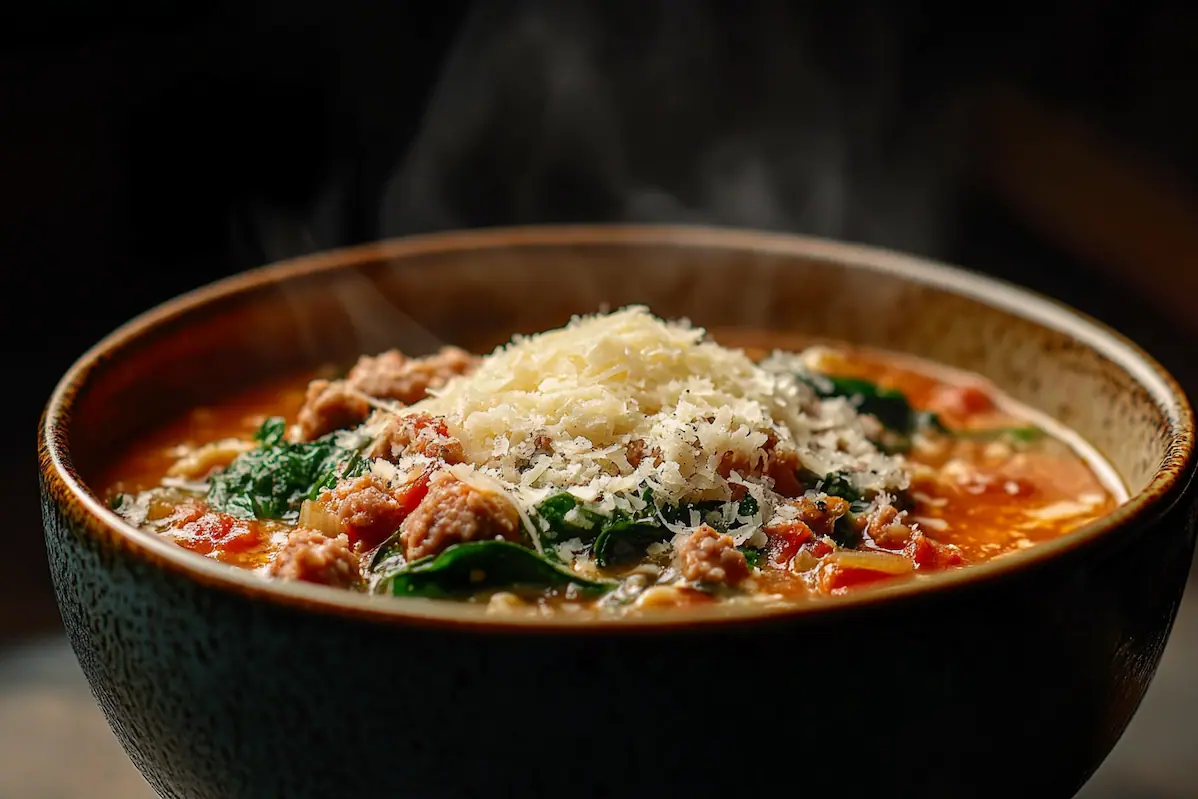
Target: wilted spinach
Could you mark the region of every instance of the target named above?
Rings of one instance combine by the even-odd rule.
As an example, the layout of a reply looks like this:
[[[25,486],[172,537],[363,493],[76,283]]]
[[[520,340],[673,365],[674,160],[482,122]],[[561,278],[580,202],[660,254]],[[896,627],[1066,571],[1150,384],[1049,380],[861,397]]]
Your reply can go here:
[[[543,589],[575,585],[580,592],[591,595],[605,593],[618,587],[615,581],[588,579],[551,563],[533,550],[505,541],[489,540],[456,544],[435,555],[410,562],[380,581],[377,590],[399,596],[442,597],[467,594],[486,589],[523,587]]]
[[[895,389],[882,388],[870,381],[858,378],[840,377],[822,374],[806,374],[798,376],[801,381],[812,387],[820,398],[842,397],[850,400],[860,413],[874,415],[886,430],[884,436],[875,443],[884,451],[892,453],[910,450],[912,436],[921,431],[932,432],[966,439],[985,440],[1007,439],[1019,443],[1030,443],[1040,439],[1044,432],[1031,425],[975,430],[954,430],[945,425],[937,413],[915,410],[903,393]]]
[[[226,469],[210,477],[207,501],[212,508],[242,518],[277,519],[290,520],[294,518],[303,499],[314,498],[324,488],[333,485],[338,478],[360,474],[369,468],[369,462],[355,450],[344,448],[337,443],[337,434],[331,434],[312,442],[296,443],[284,441],[285,422],[282,418],[272,417],[264,422],[255,435],[259,445],[256,449],[240,454]]]
[[[652,493],[647,489],[642,497],[650,504],[637,517],[618,512],[602,522],[599,534],[591,548],[597,563],[601,568],[641,558],[650,544],[667,541],[674,533],[661,519],[673,525],[691,526],[696,514],[700,523],[705,523],[723,534],[741,526],[735,519],[728,525],[718,511],[724,503],[717,501],[707,501],[665,506],[660,509],[660,520],[652,503]],[[746,496],[740,502],[737,510],[739,516],[750,516],[758,512],[758,503],[752,496]]]
[[[738,548],[745,558],[750,568],[757,568],[761,561],[763,556],[763,549],[753,547],[743,546]]]
[[[544,522],[548,529],[549,537],[559,541],[577,538],[584,541],[592,539],[599,533],[602,517],[588,510],[572,495],[567,492],[560,492],[547,498],[535,507],[535,515]],[[567,515],[577,508],[579,514],[590,523],[586,525],[576,523],[567,519]]]
[[[883,388],[868,380],[819,374],[815,375],[800,375],[799,379],[811,386],[820,398],[840,397],[848,399],[860,413],[874,415],[884,427],[901,435],[909,435],[914,432],[920,420],[919,415],[912,407],[904,394],[894,389]]]
[[[593,544],[592,552],[596,562],[601,568],[636,559],[643,555],[649,545],[666,540],[672,536],[672,532],[653,516],[630,517],[625,514],[615,513],[604,522]]]

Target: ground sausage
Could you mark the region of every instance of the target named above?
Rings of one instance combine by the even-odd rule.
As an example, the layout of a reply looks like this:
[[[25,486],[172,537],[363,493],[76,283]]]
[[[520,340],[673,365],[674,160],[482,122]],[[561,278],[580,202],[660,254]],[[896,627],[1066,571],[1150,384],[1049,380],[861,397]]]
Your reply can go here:
[[[691,582],[723,583],[733,587],[749,576],[750,568],[743,554],[736,549],[733,539],[729,535],[719,533],[705,523],[695,530],[679,547],[680,566],[683,576]]]
[[[788,498],[796,497],[804,493],[804,487],[800,482],[797,475],[800,463],[797,453],[788,449],[772,449],[767,451],[765,472],[774,482],[774,491]]]
[[[891,549],[903,549],[910,540],[913,532],[911,527],[905,523],[903,513],[899,511],[891,504],[882,504],[877,506],[869,513],[865,531],[875,543],[884,548]]]
[[[297,416],[298,436],[299,441],[310,441],[335,430],[353,427],[364,421],[370,412],[370,406],[363,397],[344,381],[332,381],[317,379],[309,383],[304,403]]]
[[[319,500],[338,520],[342,529],[354,544],[360,541],[364,547],[369,548],[381,542],[398,529],[407,511],[390,490],[385,481],[371,472],[355,477],[342,479],[336,486],[321,493]]]
[[[401,538],[408,561],[439,553],[452,545],[465,542],[500,538],[514,542],[519,538],[520,518],[515,506],[504,496],[466,484],[450,473],[442,471],[433,475],[429,482],[427,494],[405,521],[401,529]]]
[[[362,356],[347,375],[347,381],[355,388],[370,396],[410,404],[425,398],[429,389],[443,387],[452,377],[468,373],[478,365],[479,358],[459,348],[446,346],[435,354],[420,358],[409,358],[395,348],[375,356]]]
[[[717,467],[717,472],[726,479],[735,471],[743,478],[748,477],[758,478],[765,474],[773,480],[775,491],[785,497],[791,498],[802,494],[804,489],[797,477],[799,462],[797,454],[790,449],[775,449],[776,442],[767,441],[758,467],[751,467],[747,456],[742,453],[724,452]],[[743,497],[744,490],[742,485],[738,496],[734,487],[734,499],[739,499]]]
[[[801,497],[790,504],[797,510],[797,520],[806,525],[817,537],[828,536],[832,535],[836,520],[845,515],[850,510],[850,503],[839,497],[828,495],[814,499],[807,497]]]
[[[269,572],[272,577],[304,581],[343,588],[354,587],[362,581],[359,557],[351,550],[347,536],[343,534],[331,538],[311,529],[299,528],[289,534],[288,541],[269,566]]]
[[[386,421],[381,431],[366,454],[371,458],[381,458],[395,462],[407,455],[418,454],[450,464],[464,462],[463,444],[448,432],[444,418],[421,413],[406,416],[393,416]]]

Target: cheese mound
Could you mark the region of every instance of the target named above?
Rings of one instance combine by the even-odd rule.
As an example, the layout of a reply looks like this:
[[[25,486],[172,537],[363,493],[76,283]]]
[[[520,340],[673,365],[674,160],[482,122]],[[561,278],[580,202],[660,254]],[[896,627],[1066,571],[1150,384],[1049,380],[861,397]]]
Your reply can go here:
[[[749,494],[758,502],[752,517],[741,519],[737,538],[747,540],[785,504],[767,473],[767,459],[784,452],[798,467],[822,476],[836,471],[864,494],[906,489],[907,477],[902,457],[882,454],[869,438],[876,420],[860,416],[847,399],[819,399],[802,377],[809,373],[801,355],[778,352],[759,365],[740,350],[720,346],[687,321],[662,321],[642,306],[630,306],[614,312],[573,318],[564,328],[516,339],[485,357],[476,372],[456,378],[424,400],[396,412],[403,414],[425,413],[445,418],[449,432],[462,442],[467,462],[479,473],[505,486],[523,510],[532,510],[541,499],[565,489],[596,512],[644,511],[647,488],[658,507],[713,500],[729,503],[726,514],[735,515],[739,497]]]

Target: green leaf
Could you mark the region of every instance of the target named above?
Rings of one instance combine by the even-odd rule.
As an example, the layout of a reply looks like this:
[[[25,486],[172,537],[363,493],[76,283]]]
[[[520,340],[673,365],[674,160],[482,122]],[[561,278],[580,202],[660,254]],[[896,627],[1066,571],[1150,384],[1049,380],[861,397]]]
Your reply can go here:
[[[560,541],[576,538],[585,541],[592,539],[599,533],[603,517],[586,510],[576,498],[567,492],[561,492],[544,499],[535,509],[536,515],[546,523],[553,539]],[[580,509],[578,513],[591,522],[590,526],[580,525],[567,520],[566,516],[576,508]]]
[[[692,511],[698,512],[699,523],[716,523],[710,525],[724,533],[722,518],[718,520],[713,519],[709,522],[709,516],[718,511],[724,503],[713,500],[667,506],[661,508],[661,517],[671,524],[692,527]]]
[[[336,444],[336,433],[311,442],[293,443],[283,440],[284,423],[282,419],[273,418],[266,421],[254,437],[261,443],[258,448],[241,454],[225,469],[209,478],[208,504],[215,509],[242,518],[276,519],[289,520],[294,518],[303,500],[315,497],[324,488],[335,484],[338,475],[347,476],[363,473],[370,463],[354,450],[346,449]]]
[[[868,380],[819,374],[815,375],[799,375],[799,379],[811,386],[821,398],[840,397],[848,399],[860,413],[873,415],[887,429],[902,435],[910,435],[916,427],[917,415],[902,392],[892,389],[885,389]]]
[[[562,587],[573,584],[585,594],[601,594],[612,590],[619,584],[613,581],[587,579],[547,561],[532,550],[510,542],[492,540],[471,542],[453,545],[439,554],[408,563],[380,583],[381,590],[397,596],[445,597],[472,593],[487,589],[528,587],[540,589]]]
[[[856,502],[863,499],[861,492],[856,489],[845,474],[837,472],[826,474],[816,489],[821,490],[831,496],[836,496],[851,502]]]
[[[271,417],[266,419],[254,435],[255,440],[257,440],[262,447],[273,447],[279,444],[283,440],[286,430],[286,425],[285,420],[281,417]]]
[[[370,470],[370,460],[364,457],[357,451],[351,453],[343,468],[338,470],[336,463],[327,468],[308,491],[306,498],[314,501],[323,490],[334,487],[339,479],[345,479],[359,476]]]
[[[741,501],[738,508],[738,515],[747,517],[755,515],[759,510],[758,502],[752,495],[746,495]]]
[[[762,560],[763,552],[760,548],[745,546],[737,548],[744,556],[750,568],[757,568]]]
[[[648,546],[654,543],[664,541],[672,536],[671,531],[652,517],[630,518],[621,514],[616,514],[604,523],[591,549],[597,565],[603,568],[636,559],[643,556]]]
[[[1031,425],[997,428],[960,430],[955,433],[958,437],[967,439],[988,441],[993,440],[1007,439],[1019,443],[1033,443],[1044,437],[1044,431]]]

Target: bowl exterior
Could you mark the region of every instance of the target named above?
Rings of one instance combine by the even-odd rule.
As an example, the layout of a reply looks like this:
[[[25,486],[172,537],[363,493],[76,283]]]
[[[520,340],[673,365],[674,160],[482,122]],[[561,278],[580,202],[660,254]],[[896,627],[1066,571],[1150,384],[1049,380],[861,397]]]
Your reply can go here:
[[[42,503],[51,575],[71,644],[105,714],[135,764],[162,796],[174,797],[757,796],[787,785],[815,795],[1072,796],[1114,746],[1152,680],[1182,596],[1195,544],[1192,420],[1178,389],[1123,345],[1087,345],[1087,328],[1066,311],[1036,311],[1043,325],[1016,307],[1042,301],[951,271],[912,265],[899,256],[798,239],[711,231],[627,232],[591,231],[469,233],[317,257],[288,271],[246,277],[233,291],[170,307],[107,341],[64,380],[40,428]],[[600,302],[647,302],[662,316],[686,315],[703,324],[836,337],[910,352],[979,372],[1078,430],[1103,451],[1136,491],[1164,470],[1176,478],[1096,535],[1082,535],[1046,556],[941,590],[724,625],[558,630],[430,624],[395,615],[346,613],[334,600],[279,601],[193,565],[203,560],[171,547],[151,547],[119,525],[80,489],[121,443],[161,418],[271,374],[365,351],[428,345],[428,334],[477,348],[560,323]],[[380,301],[393,316],[374,329],[350,312]]]
[[[111,725],[137,767],[163,797],[207,798],[370,796],[758,796],[789,782],[814,795],[881,795],[883,791],[926,796],[1071,796],[1111,750],[1151,682],[1180,600],[1195,540],[1194,506],[1187,498],[1102,553],[1078,553],[1016,577],[918,601],[882,603],[843,614],[816,614],[707,630],[617,634],[465,634],[448,629],[371,623],[268,604],[200,583],[128,549],[75,501],[46,486],[43,495],[46,540],[55,588],[72,646]]]

